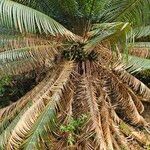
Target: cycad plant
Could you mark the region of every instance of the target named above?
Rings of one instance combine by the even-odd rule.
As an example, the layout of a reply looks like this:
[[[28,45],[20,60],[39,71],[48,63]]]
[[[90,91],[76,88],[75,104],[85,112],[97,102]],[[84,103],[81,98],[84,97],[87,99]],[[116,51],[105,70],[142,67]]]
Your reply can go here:
[[[87,1],[81,0],[45,0],[41,1],[37,0],[1,0],[0,3],[0,53],[0,73],[1,77],[6,74],[11,75],[25,74],[33,70],[37,70],[42,67],[47,71],[46,78],[33,89],[16,102],[7,107],[0,110],[0,150],[19,150],[23,149],[28,150],[66,150],[70,149],[85,150],[137,150],[149,148],[149,125],[141,115],[144,109],[141,101],[146,101],[150,102],[150,90],[142,83],[131,74],[138,69],[136,63],[126,65],[129,45],[134,46],[134,39],[149,35],[149,21],[150,17],[149,12],[150,4],[150,0],[91,0]],[[126,61],[121,61],[124,56]],[[53,19],[59,20],[59,23]]]

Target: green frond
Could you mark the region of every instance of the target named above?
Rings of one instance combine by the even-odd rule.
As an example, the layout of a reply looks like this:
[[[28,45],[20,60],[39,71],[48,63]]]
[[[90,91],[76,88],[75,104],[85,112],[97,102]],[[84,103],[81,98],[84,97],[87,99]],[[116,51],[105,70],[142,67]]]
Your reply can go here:
[[[150,25],[146,25],[148,26],[143,26],[135,28],[133,31],[133,35],[137,38],[145,37],[150,36]]]
[[[55,36],[59,35],[64,36],[71,39],[78,39],[75,35],[60,24],[48,16],[36,10],[10,0],[1,0],[0,5],[0,11],[1,9],[0,16],[0,24],[4,26],[9,28],[13,28],[20,31],[21,33],[26,32],[33,33],[37,33],[37,29],[41,34],[43,32],[47,34],[51,34],[51,35]]]
[[[47,130],[53,130],[55,125],[55,120],[56,116],[55,111],[55,105],[57,104],[53,104],[53,100],[49,100],[52,101],[45,107],[43,111],[34,125],[34,127],[32,129],[32,135],[23,143],[25,143],[23,147],[27,150],[34,149],[36,146],[38,150],[39,148],[40,150],[40,143],[38,143],[38,142],[40,138],[40,136],[43,140],[45,136],[49,133],[51,133]],[[51,143],[51,141],[43,141],[47,143]]]
[[[147,23],[149,19],[149,16],[150,4],[149,0],[110,0],[107,5],[103,14],[101,18],[106,22],[119,21],[124,21],[129,22],[136,26],[139,24],[140,25],[144,23]]]
[[[113,22],[115,23],[109,23],[95,24],[93,27],[93,31],[92,29],[89,33],[89,41],[88,39],[86,46],[85,44],[85,49],[89,49],[94,47],[98,44],[103,41],[107,41],[111,43],[115,44],[119,42],[126,43],[127,37],[128,32],[131,30],[131,27],[129,23],[117,22]]]
[[[91,0],[87,1],[83,0],[66,0],[62,2],[63,1],[57,0],[44,0],[43,2],[38,0],[39,1],[34,0],[30,1],[26,0],[25,1],[17,0],[13,0],[19,3],[21,3],[27,6],[35,9],[51,16],[57,19],[69,27],[74,26],[76,23],[78,27],[78,23],[83,21],[88,22],[89,20],[93,20],[95,21],[99,16],[104,8],[104,7],[109,0],[100,0],[102,1],[96,0]]]
[[[67,13],[68,14],[73,15],[77,14],[79,10],[78,9],[78,2],[77,4],[76,0],[66,0],[62,3],[61,1],[57,0],[47,0],[41,1],[33,0],[31,1],[27,0],[21,1],[23,0],[12,0],[14,1],[22,4],[35,9],[42,12],[46,14],[51,14],[52,16],[57,18],[58,17],[63,16],[63,13]],[[62,12],[62,16],[61,14]],[[67,17],[66,19],[68,19]]]
[[[127,56],[129,57],[128,64],[131,65],[133,64],[134,65],[140,68],[142,69],[140,70],[143,70],[150,69],[150,59],[143,58],[131,55]]]

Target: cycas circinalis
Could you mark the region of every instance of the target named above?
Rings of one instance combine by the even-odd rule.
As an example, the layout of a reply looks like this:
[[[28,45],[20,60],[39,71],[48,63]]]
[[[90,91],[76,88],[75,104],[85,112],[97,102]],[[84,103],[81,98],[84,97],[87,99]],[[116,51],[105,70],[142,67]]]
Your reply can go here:
[[[141,101],[150,101],[150,90],[142,83],[129,73],[135,71],[134,66],[127,66],[121,63],[121,53],[127,48],[128,32],[131,33],[131,27],[142,26],[144,22],[147,23],[148,14],[146,13],[149,9],[149,0],[130,0],[116,1],[112,0],[98,1],[94,0],[89,2],[79,1],[73,0],[65,2],[44,0],[45,1],[25,1],[17,0],[13,1],[7,0],[1,0],[0,5],[1,38],[0,69],[1,77],[5,74],[15,75],[25,73],[43,66],[47,67],[47,74],[44,80],[41,82],[32,90],[15,103],[7,107],[0,110],[0,149],[16,150],[23,149],[31,150],[44,149],[86,149],[116,150],[125,149],[144,149],[149,143],[148,124],[141,115],[144,109]],[[49,15],[53,16],[69,27],[71,31],[68,30],[63,26],[48,16]],[[50,11],[49,6],[52,8]]]

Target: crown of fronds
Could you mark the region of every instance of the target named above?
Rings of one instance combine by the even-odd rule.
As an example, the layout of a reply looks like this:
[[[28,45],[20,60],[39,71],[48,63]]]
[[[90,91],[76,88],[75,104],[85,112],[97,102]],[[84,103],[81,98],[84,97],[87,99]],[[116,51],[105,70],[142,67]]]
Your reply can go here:
[[[128,150],[145,148],[150,146],[149,125],[141,115],[144,109],[142,101],[150,102],[150,89],[132,75],[138,69],[136,65],[137,57],[133,57],[129,64],[122,63],[122,53],[130,48],[129,53],[138,56],[142,56],[146,59],[138,58],[146,63],[149,68],[149,60],[145,58],[149,56],[149,43],[143,43],[144,47],[138,42],[134,43],[134,39],[138,40],[142,37],[149,35],[148,31],[149,27],[149,8],[150,4],[149,0],[95,0],[87,2],[74,0],[67,0],[63,3],[59,0],[30,1],[28,0],[0,0],[0,77],[6,74],[13,75],[11,76],[29,72],[44,67],[48,70],[45,78],[33,89],[16,102],[5,108],[0,109],[0,149],[15,150],[23,149],[27,150],[50,149],[54,150],[75,149],[96,150],[94,149],[107,150],[117,150],[124,149]],[[51,16],[61,21],[62,25],[50,17]],[[63,26],[69,27],[69,30]]]

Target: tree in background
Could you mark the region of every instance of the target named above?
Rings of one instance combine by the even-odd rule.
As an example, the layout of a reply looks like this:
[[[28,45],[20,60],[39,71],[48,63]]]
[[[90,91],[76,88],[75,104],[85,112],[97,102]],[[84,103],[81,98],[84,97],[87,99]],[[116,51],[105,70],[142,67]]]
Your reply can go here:
[[[1,29],[0,52],[0,73],[1,77],[7,74],[14,76],[20,74],[27,73],[33,70],[38,70],[43,66],[47,71],[47,75],[38,85],[16,102],[0,110],[0,149],[16,150],[23,149],[29,150],[34,149],[51,149],[53,150],[58,149],[62,150],[67,149],[90,150],[98,149],[102,150],[141,149],[148,148],[149,144],[149,125],[141,115],[144,109],[141,101],[146,101],[150,102],[150,89],[131,74],[139,69],[135,63],[137,58],[127,64],[121,59],[124,57],[134,57],[128,55],[129,48],[140,43],[134,43],[134,40],[149,35],[150,4],[150,0],[93,0],[89,1],[81,0],[67,0],[63,1],[57,0],[45,0],[41,1],[35,0],[13,0],[0,0],[0,25]],[[149,60],[142,59],[144,67],[149,68]],[[59,20],[59,23],[53,19]]]

